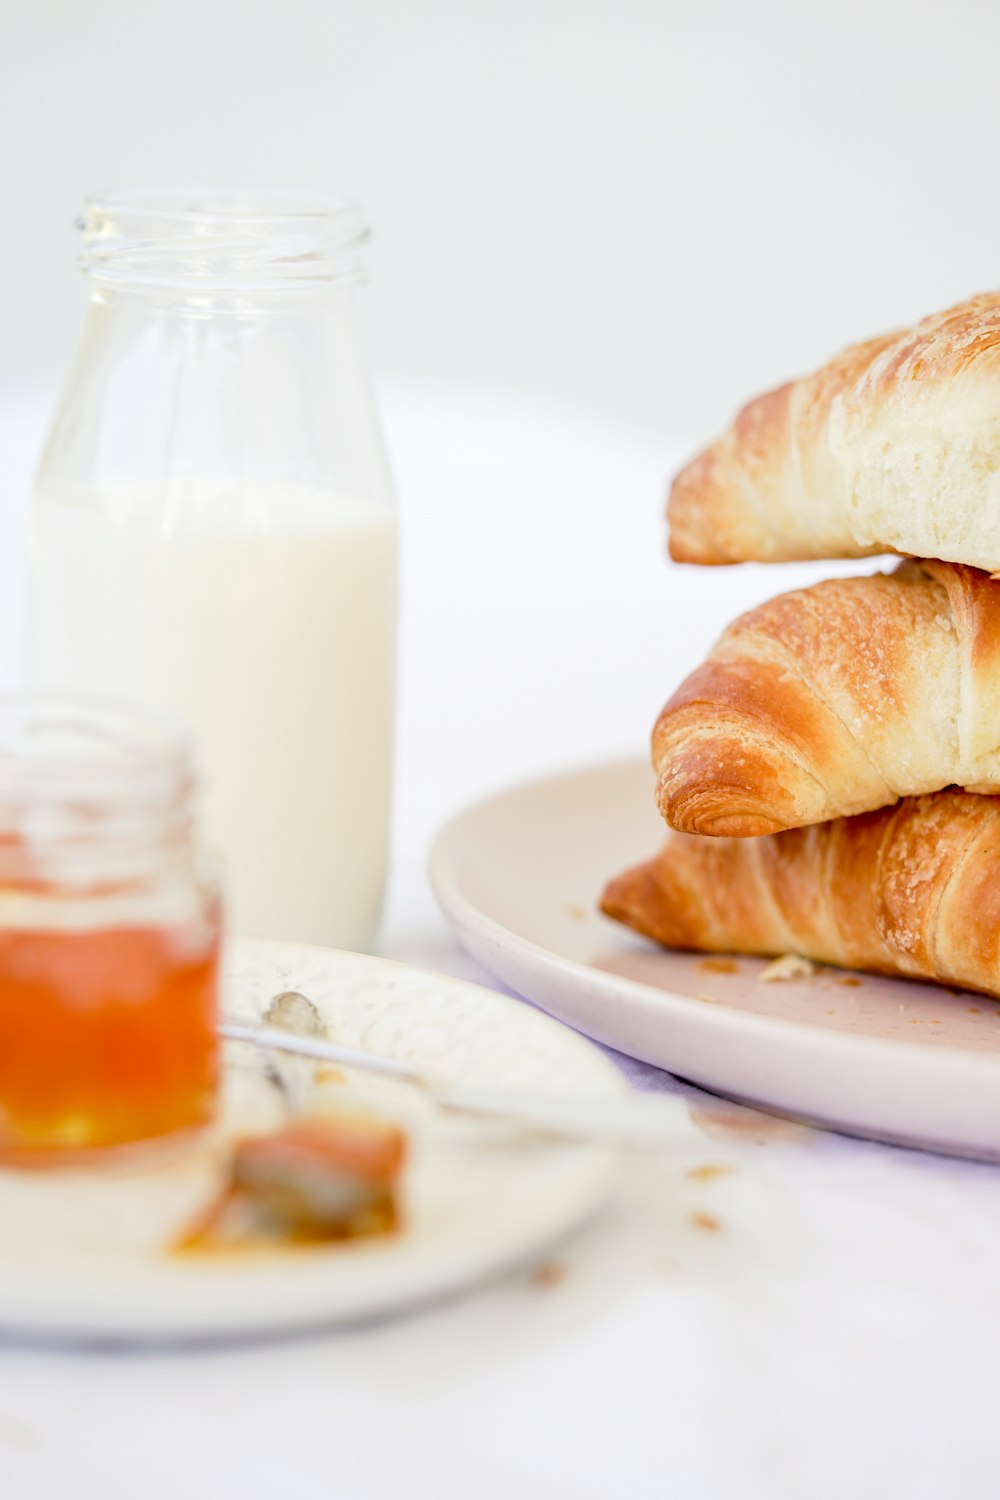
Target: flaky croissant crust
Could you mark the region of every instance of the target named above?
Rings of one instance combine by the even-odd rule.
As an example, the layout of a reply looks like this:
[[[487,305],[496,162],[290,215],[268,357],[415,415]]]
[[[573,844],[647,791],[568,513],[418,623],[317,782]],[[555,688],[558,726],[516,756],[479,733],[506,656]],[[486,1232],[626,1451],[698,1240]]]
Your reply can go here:
[[[658,806],[667,823],[680,831],[719,836],[752,837],[885,806],[899,799],[955,785],[981,792],[1000,793],[1000,583],[979,570],[948,563],[906,560],[893,573],[827,581],[768,601],[736,620],[664,707],[652,735]]]
[[[768,955],[792,952],[826,963],[954,984],[994,994],[1000,992],[1000,800],[949,790],[903,801],[888,809],[756,839],[714,840],[673,833],[656,858],[611,880],[602,897],[601,908],[608,915],[669,948]]]
[[[669,500],[670,550],[675,560],[702,564],[860,556],[889,551],[962,562],[991,571],[1000,569],[1000,292],[979,295],[906,329],[850,347],[816,372],[754,399],[737,416],[730,428],[676,477]]]

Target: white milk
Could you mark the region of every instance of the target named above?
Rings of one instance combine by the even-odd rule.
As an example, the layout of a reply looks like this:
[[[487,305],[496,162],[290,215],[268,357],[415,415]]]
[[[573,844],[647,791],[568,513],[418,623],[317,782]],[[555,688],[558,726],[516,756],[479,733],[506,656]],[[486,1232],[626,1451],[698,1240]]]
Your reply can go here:
[[[396,526],[390,513],[351,501],[293,491],[223,491],[178,486],[36,499],[32,541],[31,678],[41,688],[106,693],[169,710],[192,726],[204,775],[206,827],[225,859],[231,931],[362,949],[373,941],[381,905],[389,818],[396,617]]]

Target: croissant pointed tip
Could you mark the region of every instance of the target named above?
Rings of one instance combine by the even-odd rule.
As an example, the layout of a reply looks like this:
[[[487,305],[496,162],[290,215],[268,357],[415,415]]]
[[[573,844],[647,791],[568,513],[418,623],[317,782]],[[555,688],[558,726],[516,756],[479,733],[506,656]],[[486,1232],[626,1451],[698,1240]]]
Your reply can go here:
[[[735,787],[717,783],[710,785],[698,778],[693,783],[681,784],[676,776],[663,776],[658,785],[656,795],[658,808],[667,825],[678,832],[716,838],[751,838],[781,831],[789,827],[793,819],[764,811],[759,802],[747,796],[747,787]]]

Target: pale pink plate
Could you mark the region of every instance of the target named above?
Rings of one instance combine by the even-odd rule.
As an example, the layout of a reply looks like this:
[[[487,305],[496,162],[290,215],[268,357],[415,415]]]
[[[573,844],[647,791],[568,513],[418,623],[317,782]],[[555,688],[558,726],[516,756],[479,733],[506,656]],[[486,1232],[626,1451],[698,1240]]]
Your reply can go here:
[[[459,940],[488,970],[553,1015],[606,1044],[733,1098],[853,1134],[979,1158],[1000,1159],[1000,1001],[961,991],[824,969],[807,978],[761,983],[764,961],[746,958],[724,961],[662,951],[603,917],[595,907],[605,879],[654,852],[664,832],[652,802],[651,773],[644,764],[626,763],[561,775],[501,794],[461,813],[441,831],[432,850],[430,872],[435,893]]]

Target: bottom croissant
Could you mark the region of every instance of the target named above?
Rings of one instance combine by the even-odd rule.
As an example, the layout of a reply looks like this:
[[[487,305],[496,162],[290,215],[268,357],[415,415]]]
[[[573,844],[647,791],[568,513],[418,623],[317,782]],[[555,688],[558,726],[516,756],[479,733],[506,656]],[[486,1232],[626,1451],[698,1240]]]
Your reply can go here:
[[[875,812],[755,838],[723,839],[672,833],[656,858],[609,881],[600,906],[607,915],[670,948],[769,955],[790,952],[835,965],[937,981],[1000,994],[1000,798],[949,790],[909,799]]]

